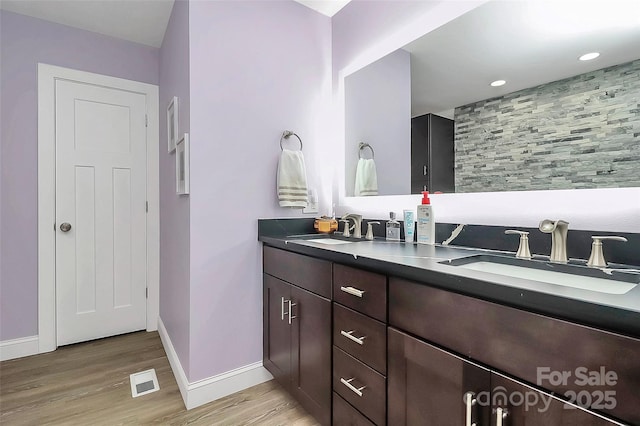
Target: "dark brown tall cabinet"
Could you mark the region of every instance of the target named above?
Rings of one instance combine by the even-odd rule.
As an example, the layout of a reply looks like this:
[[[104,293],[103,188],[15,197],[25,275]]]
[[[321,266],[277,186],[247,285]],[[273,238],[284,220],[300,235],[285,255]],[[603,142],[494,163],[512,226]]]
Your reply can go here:
[[[449,119],[432,114],[427,114],[412,118],[411,123],[411,192],[415,194],[426,190],[432,192],[455,192],[454,171],[454,121]]]
[[[273,374],[275,379],[311,414],[323,425],[331,425],[331,303],[330,299],[331,287],[331,263],[324,261],[271,248],[264,248],[263,307],[263,358],[264,366]]]

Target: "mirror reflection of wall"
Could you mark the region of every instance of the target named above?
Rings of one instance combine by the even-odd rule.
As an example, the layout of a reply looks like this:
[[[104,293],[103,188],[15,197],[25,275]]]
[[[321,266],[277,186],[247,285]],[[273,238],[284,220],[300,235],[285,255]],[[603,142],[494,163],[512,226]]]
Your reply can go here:
[[[345,113],[348,118],[345,123],[345,157],[346,167],[345,176],[346,193],[350,196],[354,195],[356,168],[360,154],[359,143],[367,143],[376,151],[375,162],[378,180],[378,195],[385,195],[409,193],[411,175],[410,170],[411,162],[410,151],[405,145],[412,135],[409,118],[411,114],[411,82],[409,53],[403,50],[398,50],[349,76],[345,80]]]
[[[640,93],[640,23],[629,21],[629,16],[640,16],[640,2],[594,2],[576,9],[552,3],[489,2],[345,78],[346,194],[353,195],[352,177],[357,159],[357,143],[348,132],[360,126],[360,133],[389,134],[398,128],[414,127],[410,137],[377,140],[375,151],[389,149],[399,158],[408,157],[414,173],[407,177],[405,163],[399,162],[388,171],[379,166],[378,178],[388,189],[380,188],[380,195],[417,193],[426,186],[429,191],[457,192],[535,190],[607,187],[640,187],[640,111],[637,100]],[[389,74],[370,75],[388,58],[409,53],[411,90],[408,96],[412,111],[401,118],[396,110],[364,116],[379,118],[368,124],[349,107],[362,101],[368,105],[356,109],[363,111],[390,106],[390,102],[376,99],[369,92],[364,97],[349,89],[350,81],[361,79],[360,74],[387,87],[396,83]],[[455,135],[421,149],[416,148],[416,128],[420,122],[455,120]],[[431,177],[443,175],[438,166],[452,173],[455,186]],[[591,61],[579,61],[578,56],[595,50],[601,56]],[[417,184],[417,169],[428,172],[424,183]],[[401,104],[398,94],[387,93],[384,99],[393,99],[394,104]],[[507,80],[505,85],[493,88],[489,83],[501,79]],[[564,22],[558,26],[547,25],[550,18]],[[417,160],[419,150],[425,158]],[[374,86],[378,94],[384,89]],[[363,85],[371,91],[374,85]],[[623,10],[628,5],[636,9]],[[406,78],[406,71],[398,79]]]
[[[638,103],[640,92],[640,60],[599,70],[456,108],[455,161],[456,192],[466,192],[512,190],[531,190],[630,187],[640,187],[640,110]]]

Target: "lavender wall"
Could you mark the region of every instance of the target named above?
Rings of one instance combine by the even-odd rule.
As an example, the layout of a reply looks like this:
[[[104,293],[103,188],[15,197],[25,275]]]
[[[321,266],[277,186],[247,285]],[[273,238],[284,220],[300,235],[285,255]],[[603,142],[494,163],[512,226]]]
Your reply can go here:
[[[155,84],[158,84],[158,49],[128,42],[97,34],[0,10],[0,61],[2,65],[0,99],[2,112],[0,128],[2,172],[1,189],[1,248],[0,271],[0,341],[38,334],[37,319],[37,63],[39,62]]]
[[[190,363],[189,378],[192,382],[259,361],[262,357],[262,304],[261,247],[257,240],[257,218],[299,216],[301,211],[278,208],[275,187],[280,134],[287,128],[297,132],[302,138],[310,183],[321,184],[318,170],[329,158],[324,150],[331,92],[330,45],[330,19],[292,1],[218,1],[214,2],[191,2],[190,9],[191,70],[191,274]]]
[[[399,49],[345,78],[345,176],[346,194],[353,196],[354,191],[356,168],[359,156],[358,143],[363,142],[369,143],[375,151],[375,159],[378,182],[378,194],[384,195],[407,194],[411,192],[411,151],[410,147],[411,133],[411,73],[409,52]],[[367,148],[363,154],[369,159],[370,152]]]
[[[175,153],[167,153],[167,130],[166,109],[174,95],[178,97],[179,125],[180,134],[190,131],[189,29],[189,3],[185,0],[177,0],[174,5],[160,52],[159,78],[160,82],[159,98],[160,148],[159,158],[160,210],[160,316],[165,326],[185,372],[189,372],[189,344],[190,276],[189,269],[190,237],[189,232],[190,198],[176,195],[175,182]]]

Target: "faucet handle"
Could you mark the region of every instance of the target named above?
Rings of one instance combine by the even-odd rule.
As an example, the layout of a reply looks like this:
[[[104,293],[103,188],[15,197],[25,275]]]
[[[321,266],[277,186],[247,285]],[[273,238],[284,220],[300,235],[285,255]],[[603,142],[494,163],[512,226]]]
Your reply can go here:
[[[611,240],[616,241],[627,242],[627,239],[625,237],[615,236],[592,236],[592,250],[588,261],[586,266],[593,267],[606,267],[607,265],[603,254],[602,245],[602,240]]]
[[[344,222],[345,225],[344,226],[343,236],[346,237],[350,237],[350,224],[348,219],[341,219],[340,222]]]
[[[529,243],[528,236],[529,232],[525,231],[513,230],[505,230],[505,234],[516,234],[520,235],[519,247],[516,256],[518,258],[531,259],[531,255],[529,247]]]
[[[368,240],[374,240],[374,236],[372,226],[372,224],[380,224],[380,222],[376,221],[369,221],[371,222],[367,222],[367,230],[365,238]]]

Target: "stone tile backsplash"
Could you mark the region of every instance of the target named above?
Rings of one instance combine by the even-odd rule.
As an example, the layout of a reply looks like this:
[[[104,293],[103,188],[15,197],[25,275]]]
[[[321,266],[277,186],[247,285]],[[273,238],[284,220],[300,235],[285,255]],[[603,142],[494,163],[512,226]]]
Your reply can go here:
[[[456,192],[562,189],[608,187],[640,187],[640,60],[599,70],[456,108],[455,113],[455,178]]]

